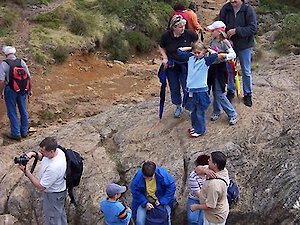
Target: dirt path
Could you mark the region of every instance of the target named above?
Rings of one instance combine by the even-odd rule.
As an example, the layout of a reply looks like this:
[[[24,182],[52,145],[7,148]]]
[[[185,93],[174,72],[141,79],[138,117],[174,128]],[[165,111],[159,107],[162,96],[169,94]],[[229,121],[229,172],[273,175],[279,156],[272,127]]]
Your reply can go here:
[[[115,104],[135,102],[140,102],[159,94],[159,83],[156,77],[156,73],[158,66],[151,63],[158,58],[159,52],[155,51],[146,57],[134,59],[128,64],[123,65],[110,63],[100,58],[96,55],[73,55],[69,57],[68,61],[61,65],[50,66],[45,70],[35,66],[30,66],[33,80],[33,88],[34,94],[28,105],[28,109],[30,121],[30,127],[37,129],[59,123],[65,123],[71,119],[84,117],[93,115]],[[20,49],[25,49],[30,39],[30,34],[31,26],[29,21],[39,13],[52,11],[62,4],[64,0],[55,0],[47,6],[35,6],[24,11],[26,19],[19,21],[16,28],[19,32],[15,39]],[[209,24],[216,16],[220,7],[224,1],[198,1],[200,18],[203,26]],[[7,118],[4,102],[0,100],[0,129],[2,134],[9,131],[9,122]],[[209,39],[209,33],[205,36]]]

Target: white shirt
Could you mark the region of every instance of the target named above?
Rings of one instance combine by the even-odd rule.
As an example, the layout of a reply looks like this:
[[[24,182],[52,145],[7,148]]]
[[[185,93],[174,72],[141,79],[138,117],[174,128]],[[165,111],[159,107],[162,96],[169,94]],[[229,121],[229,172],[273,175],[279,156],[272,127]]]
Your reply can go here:
[[[50,159],[44,156],[41,163],[41,167],[39,171],[38,176],[40,180],[40,184],[44,187],[46,188],[44,192],[60,192],[65,190],[66,188],[65,171],[66,173],[66,158],[64,153],[61,149],[57,148],[56,150],[58,153],[56,156]]]

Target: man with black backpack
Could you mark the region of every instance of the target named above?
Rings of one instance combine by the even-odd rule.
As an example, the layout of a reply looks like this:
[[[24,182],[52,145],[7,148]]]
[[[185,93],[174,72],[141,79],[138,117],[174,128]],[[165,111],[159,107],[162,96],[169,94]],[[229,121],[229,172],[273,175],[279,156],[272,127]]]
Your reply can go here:
[[[65,176],[67,165],[66,157],[64,152],[58,146],[56,139],[52,137],[46,137],[40,144],[40,151],[36,152],[32,151],[27,153],[28,160],[33,157],[41,160],[41,166],[37,177],[34,176],[27,166],[22,163],[22,160],[19,160],[19,167],[24,173],[32,183],[39,191],[43,192],[43,209],[45,221],[45,225],[67,225],[67,219],[65,209],[65,203],[67,191],[66,190],[66,181]]]
[[[22,59],[18,59],[15,55],[16,51],[15,47],[11,46],[5,46],[2,50],[5,55],[6,59],[1,62],[0,67],[0,95],[2,100],[4,96],[6,105],[8,118],[9,118],[10,122],[11,131],[6,136],[11,139],[16,140],[21,140],[21,137],[26,138],[28,130],[28,115],[26,105],[26,97],[32,95],[31,89],[30,78],[30,74],[28,68],[26,64]],[[21,126],[19,124],[16,107],[17,105],[20,114],[20,118]]]

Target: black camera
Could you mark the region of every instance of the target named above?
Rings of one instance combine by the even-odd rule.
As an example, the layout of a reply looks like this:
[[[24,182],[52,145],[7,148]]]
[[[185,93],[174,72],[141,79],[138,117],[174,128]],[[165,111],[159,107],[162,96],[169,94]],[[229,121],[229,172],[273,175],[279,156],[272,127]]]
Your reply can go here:
[[[27,153],[23,153],[20,157],[15,157],[14,159],[14,163],[17,164],[21,164],[25,166],[26,166],[30,159],[26,154]]]

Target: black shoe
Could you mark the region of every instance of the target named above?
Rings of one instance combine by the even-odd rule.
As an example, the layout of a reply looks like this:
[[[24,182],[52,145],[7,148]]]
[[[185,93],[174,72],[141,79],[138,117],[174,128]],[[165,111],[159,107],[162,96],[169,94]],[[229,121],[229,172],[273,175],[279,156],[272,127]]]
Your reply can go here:
[[[20,141],[21,140],[21,136],[14,136],[9,133],[5,135],[7,136],[6,137],[12,140],[15,140]]]
[[[233,100],[235,96],[234,92],[230,91],[227,91],[227,95],[226,96],[229,101],[232,102],[232,98]]]
[[[245,105],[249,107],[252,107],[252,98],[251,94],[248,94],[244,96],[243,99]]]
[[[23,138],[26,138],[27,136],[27,134],[21,134],[22,139]]]

